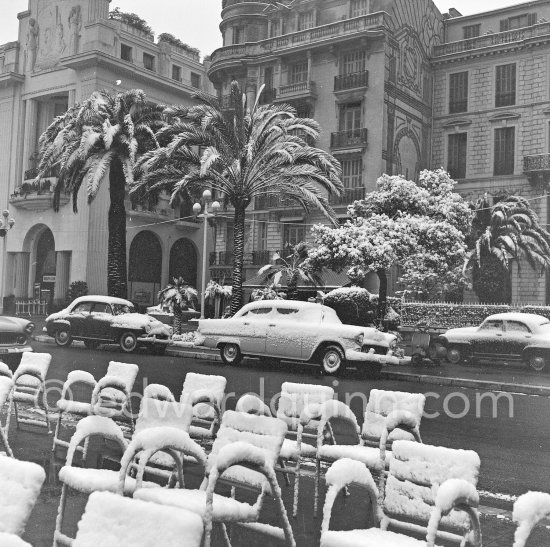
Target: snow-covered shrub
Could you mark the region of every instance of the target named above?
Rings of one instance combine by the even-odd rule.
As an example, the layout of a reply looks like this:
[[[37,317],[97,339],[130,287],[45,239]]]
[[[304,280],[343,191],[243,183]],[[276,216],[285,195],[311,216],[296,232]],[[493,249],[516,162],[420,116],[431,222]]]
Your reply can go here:
[[[203,344],[205,340],[204,336],[196,331],[192,331],[181,334],[172,334],[172,343],[175,345],[180,345],[199,346]]]
[[[376,309],[376,305],[372,303],[371,295],[366,289],[358,287],[342,287],[329,292],[324,299],[324,305],[333,308],[342,322],[346,324],[350,324],[362,326],[368,326],[373,323]]]
[[[265,287],[256,289],[253,290],[251,296],[252,301],[269,300],[280,300],[286,298],[286,293],[282,292],[279,285],[270,284]]]

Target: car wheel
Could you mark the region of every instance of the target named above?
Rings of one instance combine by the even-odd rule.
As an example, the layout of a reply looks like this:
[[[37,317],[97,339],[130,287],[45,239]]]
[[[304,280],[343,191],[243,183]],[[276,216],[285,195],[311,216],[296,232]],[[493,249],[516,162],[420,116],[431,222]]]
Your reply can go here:
[[[233,343],[229,343],[223,345],[220,349],[221,359],[225,365],[231,365],[235,366],[239,364],[242,360],[242,355],[240,349],[238,345]]]
[[[120,337],[119,342],[120,347],[124,352],[131,353],[136,349],[137,345],[137,337],[132,331],[128,331],[123,333]]]
[[[452,364],[459,364],[466,360],[465,350],[459,346],[450,346],[447,350],[447,354],[446,356],[448,361]]]
[[[94,340],[84,340],[84,344],[87,349],[94,350],[98,348],[100,344],[98,341]]]
[[[55,341],[58,346],[63,347],[69,347],[72,342],[72,337],[69,329],[62,327],[56,330],[55,335]]]
[[[322,369],[325,374],[332,375],[341,374],[345,367],[345,359],[342,350],[337,346],[333,345],[329,345],[321,352],[321,363]]]
[[[528,363],[531,368],[536,371],[540,372],[544,370],[546,366],[546,360],[545,356],[541,353],[531,353],[528,358]]]

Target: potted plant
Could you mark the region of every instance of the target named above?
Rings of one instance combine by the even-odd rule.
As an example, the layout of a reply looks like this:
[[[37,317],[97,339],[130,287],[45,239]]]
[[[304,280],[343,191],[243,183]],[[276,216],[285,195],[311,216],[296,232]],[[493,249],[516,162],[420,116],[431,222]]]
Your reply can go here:
[[[214,281],[210,280],[205,289],[205,300],[214,303],[214,317],[219,319],[220,315],[220,310],[222,305],[222,301],[227,298],[231,298],[232,288],[229,286],[222,285]]]
[[[158,297],[160,305],[169,309],[174,315],[174,321],[173,326],[174,330],[174,334],[181,334],[183,316],[183,312],[190,309],[195,310],[196,308],[198,294],[196,290],[189,285],[182,277],[174,278],[172,283],[168,284],[164,289],[159,292]]]

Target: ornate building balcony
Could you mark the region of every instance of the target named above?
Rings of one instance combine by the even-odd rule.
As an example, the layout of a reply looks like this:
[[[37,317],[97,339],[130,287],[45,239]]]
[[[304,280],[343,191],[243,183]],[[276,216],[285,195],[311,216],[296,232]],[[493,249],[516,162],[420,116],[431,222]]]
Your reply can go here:
[[[41,212],[45,211],[53,207],[53,194],[58,181],[58,168],[51,169],[46,172],[46,176],[40,179],[38,184],[35,180],[38,173],[38,168],[32,168],[24,171],[24,181],[11,195],[9,201],[16,208],[30,211]],[[63,192],[60,196],[60,206],[66,205],[70,200],[70,196]]]
[[[254,207],[254,211],[266,210],[279,209],[300,208],[300,205],[295,201],[289,198],[285,198],[278,195],[266,195],[255,198]]]
[[[265,55],[285,53],[296,51],[309,50],[313,47],[322,46],[329,46],[343,39],[350,40],[362,34],[366,31],[381,32],[388,26],[387,14],[379,12],[315,27],[305,30],[263,40],[257,42],[225,46],[214,51],[211,58],[212,63],[208,71],[210,77],[218,70],[227,67],[232,66],[236,63],[240,64],[244,61]],[[228,5],[232,1],[228,0]]]
[[[448,43],[440,45],[434,47],[434,57],[437,58],[459,54],[481,49],[496,48],[500,49],[504,46],[515,45],[519,42],[530,42],[535,41],[540,37],[550,35],[550,22],[544,22],[534,25],[512,30],[501,32],[488,34],[473,38]]]
[[[339,92],[351,90],[361,88],[367,88],[369,81],[369,70],[365,71],[335,76],[334,83],[334,92]]]
[[[281,86],[278,91],[278,95],[275,100],[278,102],[283,102],[301,99],[315,99],[317,96],[315,83],[306,81]]]
[[[331,196],[329,199],[330,204],[336,206],[346,206],[352,203],[357,200],[363,199],[365,196],[365,188],[361,185],[362,186],[351,188],[345,188],[345,192],[341,197],[335,196]]]
[[[524,167],[523,169],[524,173],[532,184],[539,184],[537,183],[547,184],[550,180],[550,154],[541,154],[524,156]]]
[[[368,131],[365,127],[346,131],[335,132],[331,134],[331,148],[335,149],[356,148],[354,147],[366,148],[368,141]]]

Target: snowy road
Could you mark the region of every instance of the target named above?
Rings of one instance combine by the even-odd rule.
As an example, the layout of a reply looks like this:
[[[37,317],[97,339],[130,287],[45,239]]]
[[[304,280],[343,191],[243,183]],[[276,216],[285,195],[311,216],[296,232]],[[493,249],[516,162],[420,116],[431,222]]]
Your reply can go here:
[[[53,354],[49,377],[64,380],[69,371],[80,368],[88,370],[97,377],[103,375],[109,361],[114,360],[137,363],[140,369],[134,390],[141,394],[144,382],[164,384],[179,396],[186,371],[225,375],[228,379],[226,408],[232,409],[238,397],[247,392],[258,394],[267,402],[277,395],[283,381],[310,382],[333,386],[342,402],[349,401],[360,422],[365,397],[371,388],[398,390],[427,393],[425,413],[421,428],[423,442],[457,448],[469,448],[479,452],[482,464],[479,488],[506,500],[508,495],[516,496],[530,489],[550,490],[550,399],[523,395],[504,395],[495,403],[492,393],[482,394],[470,389],[453,390],[446,387],[384,380],[373,381],[351,376],[338,380],[319,375],[315,367],[289,364],[270,366],[257,362],[231,369],[220,364],[170,357],[160,357],[142,353],[126,355],[113,347],[113,351],[102,350],[88,351],[81,346],[64,349],[44,344],[35,344],[35,350]]]

